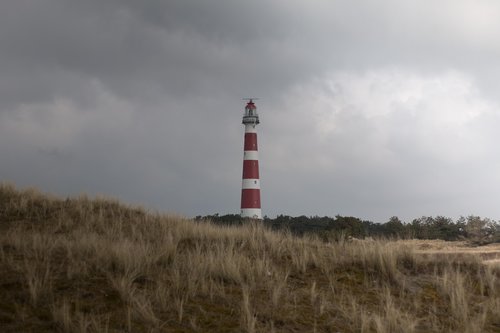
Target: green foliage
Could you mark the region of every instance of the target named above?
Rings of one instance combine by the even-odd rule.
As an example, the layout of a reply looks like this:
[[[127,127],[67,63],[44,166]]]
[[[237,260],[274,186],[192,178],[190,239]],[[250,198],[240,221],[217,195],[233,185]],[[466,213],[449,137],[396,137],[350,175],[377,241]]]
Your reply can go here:
[[[307,234],[317,235],[324,240],[337,240],[351,237],[358,238],[372,237],[377,238],[393,238],[440,239],[450,241],[464,239],[468,239],[474,243],[483,244],[494,242],[500,242],[500,225],[495,221],[477,216],[461,217],[455,221],[445,216],[423,216],[414,220],[410,223],[405,223],[396,216],[391,217],[386,223],[377,223],[360,219],[356,217],[338,215],[333,218],[326,216],[307,216],[303,215],[295,217],[281,214],[274,218],[264,217],[262,223],[267,227],[274,230],[287,230],[296,235],[301,236]],[[215,214],[204,216],[196,216],[195,221],[199,222],[208,221],[220,225],[241,225],[246,221],[237,214],[231,214],[223,215]]]
[[[482,218],[478,216],[471,215],[465,218],[461,216],[460,221],[464,227],[467,238],[473,242],[479,244],[485,244],[490,243],[496,241],[498,237],[498,233],[499,225],[494,221],[487,218]]]
[[[385,229],[385,235],[391,236],[394,237],[400,237],[405,234],[405,227],[399,218],[395,216],[394,216],[390,218],[390,220],[384,225]]]
[[[464,222],[460,219],[455,222],[451,219],[443,216],[431,217],[424,216],[413,220],[409,226],[413,237],[420,239],[434,239],[453,240],[457,240],[465,237]]]

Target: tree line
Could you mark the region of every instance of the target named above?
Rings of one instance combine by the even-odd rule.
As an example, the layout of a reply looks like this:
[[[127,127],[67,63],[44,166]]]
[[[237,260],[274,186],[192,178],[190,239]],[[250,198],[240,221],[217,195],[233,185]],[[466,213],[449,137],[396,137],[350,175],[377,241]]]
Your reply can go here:
[[[277,230],[288,230],[294,235],[315,234],[326,241],[350,237],[363,239],[367,237],[378,238],[384,237],[389,238],[439,239],[451,241],[456,240],[468,240],[480,244],[495,242],[500,242],[500,223],[490,219],[472,215],[465,217],[461,217],[456,220],[442,216],[424,216],[415,219],[408,223],[401,221],[398,217],[394,216],[384,223],[377,223],[350,216],[344,216],[338,215],[334,217],[306,216],[300,216],[294,217],[286,215],[279,215],[275,218],[264,217],[262,223],[272,229]],[[229,214],[223,215],[215,214],[204,216],[197,216],[194,220],[200,222],[210,221],[215,224],[230,225],[235,225],[246,223],[246,219],[237,214]]]

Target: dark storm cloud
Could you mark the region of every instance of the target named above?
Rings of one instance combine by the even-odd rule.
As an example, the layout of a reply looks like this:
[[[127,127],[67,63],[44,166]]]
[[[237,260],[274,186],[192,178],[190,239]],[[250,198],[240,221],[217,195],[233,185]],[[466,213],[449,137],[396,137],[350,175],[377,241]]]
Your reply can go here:
[[[0,179],[64,194],[87,192],[108,194],[165,211],[174,211],[190,215],[238,211],[241,170],[242,128],[240,121],[243,97],[258,96],[262,122],[260,130],[264,214],[351,214],[380,221],[395,214],[408,218],[424,214],[486,214],[495,219],[500,213],[494,207],[496,167],[500,164],[495,152],[498,99],[500,42],[495,34],[500,28],[500,6],[488,1],[462,1],[418,2],[393,0],[377,1],[231,1],[227,0],[113,1],[16,0],[0,2]]]
[[[247,91],[259,79],[264,91],[273,85],[282,85],[291,75],[286,72],[297,73],[301,68],[300,59],[295,59],[301,54],[284,42],[288,28],[279,24],[280,16],[274,11],[260,10],[258,5],[245,5],[228,1],[208,3],[198,1],[58,1],[59,0],[3,2],[0,27],[2,29],[3,63],[17,73],[43,71],[41,80],[64,82],[74,75],[99,80],[106,88],[124,97],[152,98],[156,94],[195,95],[208,89],[219,88],[215,92],[237,90]],[[27,78],[16,85],[42,85],[35,75],[33,82]],[[264,73],[274,74],[265,80],[260,79]],[[53,82],[52,87],[55,94],[60,88]],[[33,94],[43,94],[37,90]]]

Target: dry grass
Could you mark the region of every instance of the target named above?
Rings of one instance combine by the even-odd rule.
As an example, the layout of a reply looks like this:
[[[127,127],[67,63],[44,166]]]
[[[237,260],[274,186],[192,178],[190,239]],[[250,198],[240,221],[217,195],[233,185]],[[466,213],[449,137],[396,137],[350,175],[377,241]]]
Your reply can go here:
[[[0,324],[2,332],[337,332],[500,332],[500,285],[498,264],[483,265],[484,257],[477,253],[458,253],[448,249],[449,243],[425,245],[415,241],[364,241],[324,243],[313,237],[296,238],[285,232],[272,232],[255,223],[237,227],[222,227],[205,223],[199,224],[183,218],[149,213],[140,208],[123,206],[114,200],[81,198],[63,200],[43,195],[34,190],[18,191],[13,186],[3,185],[0,189]]]

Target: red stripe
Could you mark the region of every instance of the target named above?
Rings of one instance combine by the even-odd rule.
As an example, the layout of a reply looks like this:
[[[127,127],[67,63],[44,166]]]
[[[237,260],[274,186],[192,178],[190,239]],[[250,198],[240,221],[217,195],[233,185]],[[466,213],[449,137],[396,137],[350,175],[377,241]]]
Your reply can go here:
[[[244,144],[244,150],[247,151],[256,151],[258,150],[257,145],[257,134],[255,133],[245,133]]]
[[[248,208],[261,208],[260,197],[260,189],[244,189],[242,190],[241,203],[241,209]]]
[[[243,179],[259,179],[259,167],[258,160],[244,160],[243,163]]]

